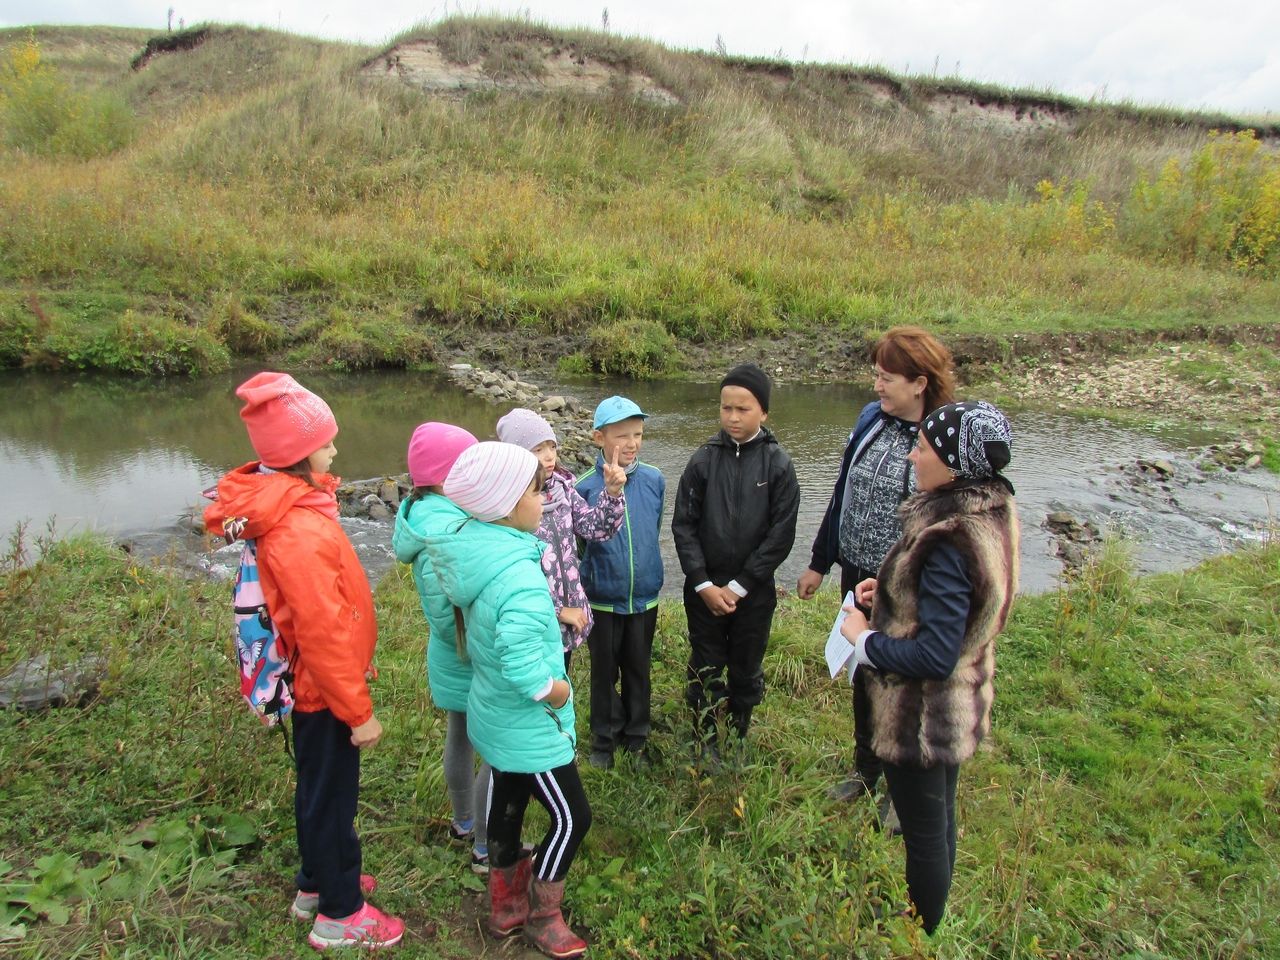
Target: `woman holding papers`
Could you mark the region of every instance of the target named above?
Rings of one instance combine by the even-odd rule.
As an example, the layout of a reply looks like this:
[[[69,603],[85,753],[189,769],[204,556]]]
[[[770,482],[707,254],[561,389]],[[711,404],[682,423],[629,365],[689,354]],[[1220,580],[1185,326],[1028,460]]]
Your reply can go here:
[[[854,590],[857,603],[871,606],[871,622],[851,604],[840,632],[854,645],[858,676],[864,676],[871,708],[874,752],[883,762],[886,781],[903,829],[908,890],[926,932],[932,933],[944,914],[956,853],[955,795],[959,765],[970,757],[990,728],[996,636],[1002,631],[1017,587],[1019,532],[1012,485],[1000,474],[1011,458],[1011,429],[1003,414],[985,401],[944,405],[923,418],[911,456],[918,492],[902,504],[903,535],[886,555],[877,578],[861,581]]]
[[[942,343],[920,327],[905,326],[889,329],[872,348],[870,373],[878,399],[864,406],[849,437],[831,499],[812,547],[812,561],[797,582],[797,594],[802,601],[813,597],[833,563],[839,563],[841,597],[862,580],[874,576],[888,550],[901,534],[898,505],[916,489],[908,457],[923,414],[953,400],[952,354]],[[875,789],[881,773],[881,765],[871,748],[871,726],[865,686],[856,675],[853,683],[854,759],[852,775],[829,790],[832,799],[852,801]]]

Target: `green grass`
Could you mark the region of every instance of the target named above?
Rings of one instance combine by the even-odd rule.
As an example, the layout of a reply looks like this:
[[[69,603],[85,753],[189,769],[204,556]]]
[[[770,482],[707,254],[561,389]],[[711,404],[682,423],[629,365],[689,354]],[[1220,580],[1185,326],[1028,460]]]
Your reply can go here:
[[[903,904],[902,845],[871,830],[871,806],[835,807],[823,795],[850,760],[848,693],[823,675],[820,651],[836,598],[781,603],[766,664],[768,691],[746,760],[716,779],[699,779],[687,764],[683,614],[677,604],[662,604],[654,660],[655,744],[663,757],[652,772],[582,770],[595,821],[569,882],[568,903],[599,957],[1206,957],[1275,956],[1280,946],[1273,910],[1280,897],[1280,553],[1273,547],[1214,560],[1186,573],[1135,579],[1122,552],[1112,548],[1069,590],[1019,601],[999,648],[1000,672],[991,745],[961,769],[959,858],[948,918],[932,942],[899,920],[877,926],[874,910]],[[60,663],[99,653],[110,663],[101,698],[85,709],[3,716],[0,726],[0,901],[26,938],[3,944],[6,957],[308,957],[301,928],[285,920],[293,853],[290,773],[277,738],[257,726],[238,700],[227,655],[227,588],[145,567],[100,542],[84,539],[28,547],[29,564],[0,576],[0,670],[38,651]],[[373,691],[388,737],[365,758],[360,824],[367,864],[382,880],[377,902],[406,916],[411,932],[398,957],[466,957],[478,952],[479,883],[465,868],[466,851],[447,843],[448,808],[439,762],[444,722],[425,691],[422,617],[407,574],[390,574],[378,589],[380,678]],[[586,681],[587,655],[577,656],[573,672],[580,689]]]
[[[1262,464],[1273,472],[1280,473],[1280,442],[1274,439],[1264,438],[1263,443]]]
[[[0,153],[0,287],[19,308],[0,330],[0,360],[44,367],[69,362],[72,348],[13,347],[28,301],[120,299],[117,312],[169,317],[238,354],[265,354],[342,367],[430,362],[447,335],[479,342],[530,333],[572,336],[591,370],[649,375],[679,374],[668,342],[719,342],[795,331],[856,342],[898,322],[922,322],[948,337],[978,336],[994,348],[1018,335],[1271,324],[1280,305],[1277,162],[1246,135],[1211,135],[1242,128],[1232,118],[1076,102],[1040,91],[1000,90],[949,78],[897,77],[872,69],[746,61],[671,50],[643,40],[514,20],[454,17],[397,38],[432,40],[452,61],[479,64],[494,78],[529,74],[542,48],[572,50],[621,70],[644,74],[681,99],[677,107],[656,106],[625,95],[476,93],[462,98],[435,97],[359,72],[383,61],[374,48],[219,26],[197,48],[155,56],[142,70],[129,71],[123,32],[39,28],[35,35],[71,88],[113,96],[133,110],[129,145],[88,161],[12,147]],[[1052,113],[1061,123],[1006,134],[937,106],[958,97],[1013,111]],[[222,323],[221,306],[233,298],[258,322],[246,343]],[[114,74],[85,50],[111,51]],[[403,349],[386,350],[380,341],[388,325]]]

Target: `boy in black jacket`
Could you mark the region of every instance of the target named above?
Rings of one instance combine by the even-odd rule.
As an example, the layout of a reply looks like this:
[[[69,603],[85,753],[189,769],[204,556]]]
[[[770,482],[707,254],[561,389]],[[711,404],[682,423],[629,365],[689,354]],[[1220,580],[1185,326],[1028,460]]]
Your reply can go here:
[[[684,598],[691,649],[688,671],[687,701],[694,712],[702,763],[713,768],[720,760],[716,736],[716,714],[727,699],[733,728],[745,739],[754,706],[762,701],[764,688],[762,664],[776,602],[774,572],[789,554],[794,540],[800,491],[791,459],[763,423],[767,419],[771,387],[769,376],[755,364],[742,364],[729,372],[720,385],[720,432],[694,452],[679,481],[672,526],[677,553],[685,575]]]

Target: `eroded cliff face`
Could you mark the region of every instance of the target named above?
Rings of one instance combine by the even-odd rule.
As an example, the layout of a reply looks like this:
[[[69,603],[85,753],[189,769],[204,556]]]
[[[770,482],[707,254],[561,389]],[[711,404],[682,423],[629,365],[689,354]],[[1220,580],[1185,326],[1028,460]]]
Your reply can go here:
[[[467,63],[455,63],[447,59],[436,42],[429,40],[413,40],[397,45],[366,64],[359,73],[368,78],[396,80],[433,94],[462,94],[483,90],[500,90],[532,93],[565,91],[600,95],[622,93],[665,106],[679,104],[679,98],[645,74],[595,59],[573,48],[541,43],[522,45],[519,55],[501,63],[488,62],[486,57]]]
[[[432,95],[455,96],[486,90],[534,94],[568,92],[596,95],[628,95],[662,106],[681,105],[681,97],[632,64],[611,63],[572,45],[547,40],[525,39],[507,41],[498,49],[477,49],[469,59],[448,53],[433,39],[411,39],[394,46],[372,58],[359,69],[360,76],[375,80],[397,81]],[[945,81],[910,85],[873,71],[715,58],[767,95],[781,96],[809,70],[832,73],[852,104],[860,103],[880,111],[953,122],[1011,136],[1052,130],[1070,134],[1085,122],[1085,114],[1069,102],[1051,97],[988,94],[963,83],[952,85]],[[1260,139],[1275,141],[1270,131],[1258,131]]]

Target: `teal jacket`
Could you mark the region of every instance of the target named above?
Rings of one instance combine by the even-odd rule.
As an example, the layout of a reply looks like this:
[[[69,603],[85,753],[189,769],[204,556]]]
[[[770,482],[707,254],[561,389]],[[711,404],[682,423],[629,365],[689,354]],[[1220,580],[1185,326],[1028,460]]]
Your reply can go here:
[[[560,630],[539,555],[546,546],[532,534],[472,519],[426,538],[426,551],[447,599],[464,610],[466,647],[474,671],[467,706],[469,738],[482,757],[498,770],[513,773],[538,773],[573,762],[576,740],[572,697],[558,710],[535,698],[547,690],[553,680],[567,680]]]
[[[398,561],[410,565],[429,630],[426,657],[428,679],[432,700],[439,709],[465,713],[472,680],[472,669],[470,661],[458,656],[453,605],[446,596],[425,551],[427,536],[446,534],[460,527],[468,516],[443,495],[428,494],[410,504],[406,499],[400,506],[393,529],[392,544]]]

